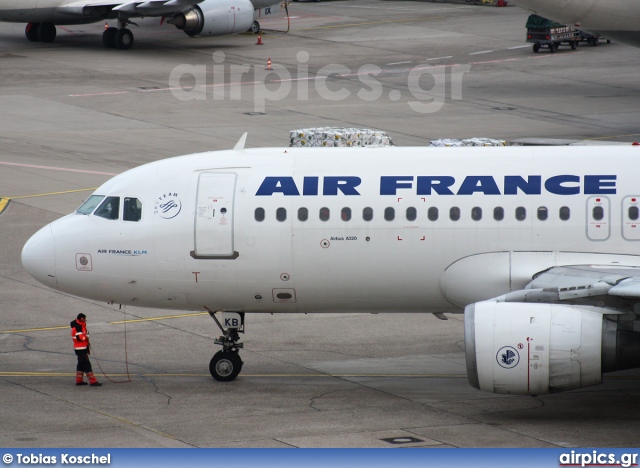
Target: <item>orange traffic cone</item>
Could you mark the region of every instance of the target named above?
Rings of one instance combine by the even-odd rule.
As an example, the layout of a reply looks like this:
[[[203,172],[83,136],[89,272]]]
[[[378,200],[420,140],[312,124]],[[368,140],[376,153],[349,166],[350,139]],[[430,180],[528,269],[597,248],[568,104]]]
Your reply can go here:
[[[270,58],[269,57],[267,64],[266,70],[272,70],[272,63]]]
[[[108,23],[107,21],[105,24],[105,25],[104,29],[107,30],[109,28]]]
[[[258,42],[257,40],[256,45],[263,45],[263,43],[261,35],[262,34],[258,34]]]

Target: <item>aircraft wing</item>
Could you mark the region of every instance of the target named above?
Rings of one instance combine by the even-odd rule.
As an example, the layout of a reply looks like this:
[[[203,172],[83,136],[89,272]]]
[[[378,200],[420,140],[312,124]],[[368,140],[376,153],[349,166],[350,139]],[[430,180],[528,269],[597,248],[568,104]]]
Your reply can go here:
[[[640,298],[640,267],[630,267],[611,265],[576,265],[568,266],[554,267],[537,274],[529,284],[523,290],[511,292],[495,299],[501,302],[547,302],[551,303],[572,302],[576,301],[582,303],[596,305],[605,305],[596,303],[602,301],[602,296],[613,296],[619,298]]]
[[[130,1],[120,2],[112,0],[82,0],[68,3],[58,8],[69,14],[84,15],[91,14],[94,10],[107,9],[112,11],[128,13],[132,16],[155,16],[169,13],[182,11],[193,5],[203,2],[205,0],[160,0]]]

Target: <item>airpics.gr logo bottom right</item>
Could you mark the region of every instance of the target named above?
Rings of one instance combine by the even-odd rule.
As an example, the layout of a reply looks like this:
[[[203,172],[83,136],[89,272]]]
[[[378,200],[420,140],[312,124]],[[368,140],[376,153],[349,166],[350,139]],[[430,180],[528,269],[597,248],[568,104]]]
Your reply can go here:
[[[618,456],[614,453],[599,453],[595,450],[589,453],[577,453],[574,449],[570,453],[560,455],[559,460],[559,466],[569,467],[606,466],[618,466],[624,468],[638,466],[637,457],[638,459],[638,453],[623,453]]]

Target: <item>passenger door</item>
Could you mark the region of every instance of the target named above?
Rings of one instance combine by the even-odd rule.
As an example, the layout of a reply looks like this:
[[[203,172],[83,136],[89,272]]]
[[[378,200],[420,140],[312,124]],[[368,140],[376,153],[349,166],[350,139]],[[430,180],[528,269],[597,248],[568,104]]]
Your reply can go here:
[[[234,257],[238,255],[234,250],[234,197],[237,174],[233,173],[216,173],[207,172],[200,174],[198,181],[196,210],[195,215],[195,257]]]

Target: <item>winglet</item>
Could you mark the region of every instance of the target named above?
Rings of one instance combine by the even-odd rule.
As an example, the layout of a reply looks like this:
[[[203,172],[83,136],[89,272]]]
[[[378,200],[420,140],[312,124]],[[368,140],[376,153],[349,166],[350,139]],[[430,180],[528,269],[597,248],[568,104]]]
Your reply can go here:
[[[239,151],[244,150],[246,141],[247,140],[248,132],[245,132],[240,138],[234,147],[233,150]]]

